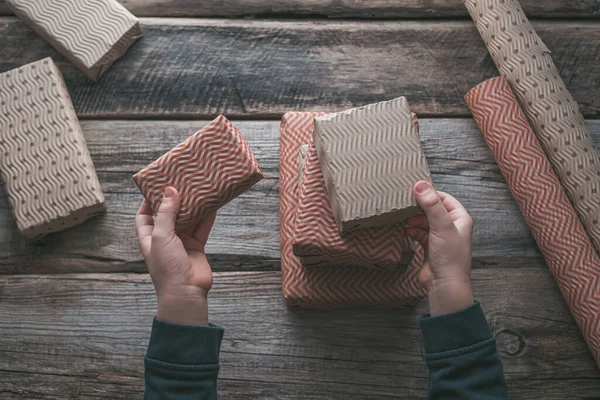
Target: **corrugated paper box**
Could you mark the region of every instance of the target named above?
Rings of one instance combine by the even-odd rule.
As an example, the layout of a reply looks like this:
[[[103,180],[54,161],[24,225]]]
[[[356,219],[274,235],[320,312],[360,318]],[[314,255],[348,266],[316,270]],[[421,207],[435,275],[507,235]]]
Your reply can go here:
[[[408,103],[404,97],[315,118],[315,124],[313,136],[332,209],[340,232],[345,233],[358,229],[397,223],[421,211],[414,198],[412,191],[414,184],[420,180],[431,181],[429,167],[421,148],[418,129],[413,124]]]
[[[0,75],[0,170],[18,228],[26,237],[37,238],[78,224],[91,217],[105,211],[104,197],[76,115],[60,72],[49,57]]]
[[[62,54],[90,78],[96,80],[120,57],[124,55],[127,50],[142,34],[138,19],[115,0],[6,0],[7,4],[14,13],[45,40],[51,44]]]

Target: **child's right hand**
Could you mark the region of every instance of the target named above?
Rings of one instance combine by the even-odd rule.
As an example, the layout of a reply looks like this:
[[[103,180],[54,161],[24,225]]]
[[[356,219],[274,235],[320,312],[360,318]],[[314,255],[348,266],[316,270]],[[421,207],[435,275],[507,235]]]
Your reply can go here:
[[[431,315],[440,315],[465,308],[474,303],[471,287],[471,255],[473,220],[460,202],[450,195],[443,192],[437,192],[429,182],[419,181],[414,188],[414,194],[418,204],[425,210],[425,215],[413,216],[407,220],[407,234],[421,244],[425,251],[425,261],[421,269],[419,278],[420,282],[426,289],[428,294]]]

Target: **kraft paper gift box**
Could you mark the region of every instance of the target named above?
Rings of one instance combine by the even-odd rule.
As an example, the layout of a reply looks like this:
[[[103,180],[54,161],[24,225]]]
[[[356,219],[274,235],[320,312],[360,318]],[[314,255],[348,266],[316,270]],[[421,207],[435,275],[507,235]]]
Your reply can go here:
[[[7,4],[13,12],[31,28],[91,79],[96,80],[119,58],[124,55],[127,50],[142,34],[138,19],[115,0],[6,0]]]
[[[0,75],[0,171],[18,228],[25,237],[36,238],[77,225],[85,220],[106,210],[103,194],[76,115],[60,72],[49,57]]]
[[[414,253],[411,247],[411,241],[405,236],[403,223],[359,230],[343,235],[339,233],[328,199],[323,176],[314,146],[310,146],[307,152],[300,191],[299,203],[294,226],[293,250],[294,255],[298,256],[305,267],[332,266],[352,266],[376,269],[391,270],[408,266],[413,257]]]
[[[392,100],[315,118],[313,136],[314,142],[325,181],[328,195],[339,231],[345,233],[358,229],[397,223],[421,212],[414,198],[412,191],[414,184],[420,180],[432,181],[427,161],[421,149],[418,129],[413,124],[408,103],[404,96]]]
[[[177,189],[181,197],[181,206],[176,222],[177,231],[196,224],[211,212],[223,206],[262,179],[263,175],[255,158],[246,140],[227,118],[221,115],[180,144],[134,175],[134,179],[155,213],[158,211],[163,195],[164,189],[171,186]]]

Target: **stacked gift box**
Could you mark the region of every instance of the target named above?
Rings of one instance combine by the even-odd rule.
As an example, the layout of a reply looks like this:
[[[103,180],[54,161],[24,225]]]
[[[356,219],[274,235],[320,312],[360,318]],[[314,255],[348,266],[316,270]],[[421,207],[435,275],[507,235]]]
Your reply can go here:
[[[404,97],[332,114],[308,113],[289,113],[283,116],[281,138],[281,228],[283,291],[287,302],[290,306],[318,307],[376,306],[387,307],[402,305],[415,300],[424,294],[417,281],[418,271],[423,260],[423,250],[405,235],[404,220],[421,212],[412,194],[413,185],[420,180],[431,181],[428,165],[420,144],[418,122]]]

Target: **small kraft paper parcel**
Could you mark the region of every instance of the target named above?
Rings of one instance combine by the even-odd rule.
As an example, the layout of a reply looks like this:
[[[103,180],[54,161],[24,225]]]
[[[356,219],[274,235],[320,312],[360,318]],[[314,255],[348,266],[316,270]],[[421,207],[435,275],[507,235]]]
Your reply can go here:
[[[126,9],[116,0],[6,0],[8,7],[25,23],[91,79],[96,80],[119,58],[125,54],[128,49],[142,34],[138,19]]]
[[[0,74],[0,172],[19,231],[28,238],[36,238],[77,225],[89,218],[105,211],[105,200],[75,112],[60,72],[51,59],[47,58]]]
[[[421,212],[414,198],[412,190],[415,183],[420,180],[431,181],[429,166],[421,148],[419,131],[413,122],[408,103],[404,96],[392,100],[315,118],[313,136],[330,203],[340,233],[346,233],[360,229],[398,223]]]

